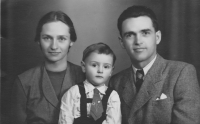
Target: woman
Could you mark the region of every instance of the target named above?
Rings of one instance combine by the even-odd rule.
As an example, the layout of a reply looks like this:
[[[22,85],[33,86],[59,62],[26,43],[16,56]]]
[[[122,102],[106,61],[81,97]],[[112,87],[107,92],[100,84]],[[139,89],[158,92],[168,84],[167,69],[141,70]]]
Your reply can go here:
[[[14,84],[13,90],[11,111],[12,115],[11,121],[15,124],[44,124],[54,124],[58,123],[59,112],[60,108],[60,103],[62,95],[73,85],[83,81],[85,78],[83,73],[80,67],[71,63],[67,61],[67,55],[70,48],[77,39],[75,30],[73,24],[71,20],[65,13],[58,11],[52,11],[43,16],[39,22],[37,27],[35,40],[40,47],[44,55],[45,59],[44,64],[37,67],[31,69],[19,75]]]

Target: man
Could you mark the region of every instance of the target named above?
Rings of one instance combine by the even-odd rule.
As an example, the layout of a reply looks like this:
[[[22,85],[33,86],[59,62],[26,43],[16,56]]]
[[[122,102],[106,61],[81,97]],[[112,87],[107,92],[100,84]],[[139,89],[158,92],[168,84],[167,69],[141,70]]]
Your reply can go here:
[[[122,124],[192,124],[200,124],[200,90],[197,78],[195,69],[193,65],[182,62],[171,61],[163,59],[157,52],[156,49],[161,40],[161,32],[158,28],[158,25],[156,17],[153,11],[147,7],[141,6],[132,6],[125,10],[120,16],[118,20],[118,28],[120,33],[120,37],[119,37],[121,45],[127,52],[132,62],[132,66],[120,72],[112,77],[109,84],[112,87],[118,92],[121,100],[122,120]]]

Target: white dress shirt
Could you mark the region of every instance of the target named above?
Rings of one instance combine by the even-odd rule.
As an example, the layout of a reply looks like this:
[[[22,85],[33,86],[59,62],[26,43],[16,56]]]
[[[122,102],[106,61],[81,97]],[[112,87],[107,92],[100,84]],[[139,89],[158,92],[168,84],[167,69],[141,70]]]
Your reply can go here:
[[[153,58],[155,59],[150,60],[152,61],[150,62],[143,68],[144,74],[143,80],[145,77],[145,76],[149,70],[152,66],[156,59],[157,55]],[[132,66],[134,73],[134,78],[136,82],[136,71],[140,69],[135,68],[132,64]]]
[[[61,108],[59,118],[59,124],[73,124],[75,118],[81,117],[80,116],[80,98],[81,96],[79,90],[78,85],[74,85],[76,86],[72,86],[63,96],[61,102]],[[121,110],[120,106],[121,104],[118,93],[116,91],[112,91],[112,92],[109,97],[107,107],[106,113],[107,115],[106,120],[104,120],[102,124],[121,124]],[[84,81],[84,84],[86,96],[88,98],[93,98],[94,91],[93,93],[93,91],[95,87],[91,84],[86,81]],[[103,96],[102,94],[106,95],[105,94],[105,90],[106,91],[108,87],[104,84],[103,86],[97,87],[98,91],[99,89],[101,100]],[[89,118],[90,114],[91,103],[87,103],[87,114]]]

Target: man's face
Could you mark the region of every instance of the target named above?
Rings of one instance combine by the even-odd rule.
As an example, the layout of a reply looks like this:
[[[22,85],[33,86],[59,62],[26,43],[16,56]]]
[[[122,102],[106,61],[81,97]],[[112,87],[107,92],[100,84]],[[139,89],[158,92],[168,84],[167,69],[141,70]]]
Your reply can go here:
[[[66,63],[68,51],[71,45],[72,47],[73,43],[70,39],[69,27],[67,25],[60,21],[55,21],[57,22],[52,22],[44,24],[41,31],[39,44],[43,53],[45,57],[46,61],[55,63],[59,62],[60,63]]]
[[[89,82],[95,86],[100,86],[106,83],[110,77],[112,73],[113,69],[113,56],[109,54],[108,55],[104,54],[100,54],[96,52],[92,52],[86,59],[85,62],[82,62],[82,69],[84,73],[85,71],[86,77],[88,81]]]
[[[156,48],[157,44],[159,44],[161,39],[161,35],[160,31],[155,32],[152,21],[149,17],[145,16],[142,16],[134,18],[129,18],[123,21],[122,26],[122,32],[121,36],[122,36],[120,39],[122,47],[125,48],[128,54],[131,59],[132,63],[139,68],[146,66],[155,56],[156,54]]]

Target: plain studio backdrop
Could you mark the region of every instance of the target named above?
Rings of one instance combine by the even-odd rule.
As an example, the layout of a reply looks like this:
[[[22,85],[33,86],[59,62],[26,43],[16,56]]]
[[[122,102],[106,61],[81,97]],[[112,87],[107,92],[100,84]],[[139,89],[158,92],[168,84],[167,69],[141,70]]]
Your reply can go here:
[[[39,20],[43,15],[52,10],[60,10],[66,13],[73,20],[77,35],[77,41],[70,50],[68,57],[68,60],[75,64],[80,65],[83,50],[90,44],[101,42],[108,44],[115,53],[117,57],[114,73],[116,73],[130,66],[131,65],[130,60],[125,50],[121,48],[118,38],[119,34],[117,27],[117,20],[122,11],[128,7],[134,5],[144,5],[153,9],[157,16],[162,34],[162,38],[161,42],[158,46],[158,53],[166,59],[177,60],[187,62],[193,64],[197,70],[198,77],[200,80],[200,4],[200,0],[2,0],[1,3],[1,82],[1,97],[2,105],[1,109],[2,113],[1,115],[3,124],[8,123],[10,93],[13,82],[17,75],[43,62],[43,56],[38,44],[34,42],[36,27]]]

